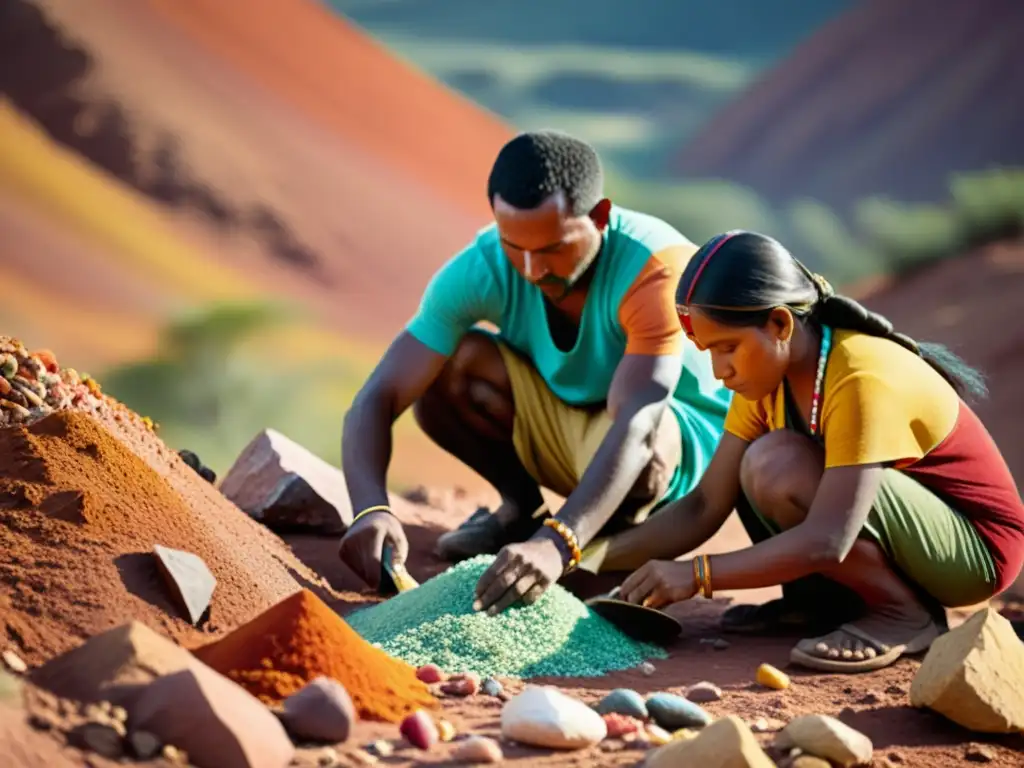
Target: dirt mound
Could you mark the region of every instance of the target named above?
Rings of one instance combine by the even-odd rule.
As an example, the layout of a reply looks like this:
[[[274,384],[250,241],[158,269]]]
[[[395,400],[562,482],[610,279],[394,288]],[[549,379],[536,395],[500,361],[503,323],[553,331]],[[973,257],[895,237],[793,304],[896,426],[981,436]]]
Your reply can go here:
[[[210,667],[233,680],[266,703],[277,704],[320,676],[335,679],[344,685],[360,716],[366,719],[395,722],[419,708],[435,708],[437,704],[426,685],[417,679],[415,668],[371,645],[311,592],[303,590],[277,604],[221,640],[194,650],[195,656]]]
[[[718,114],[685,146],[674,168],[683,175],[730,179],[745,185],[778,203],[808,196],[842,208],[863,197],[882,194],[901,200],[933,200],[944,192],[950,173],[1024,163],[1024,145],[1018,140],[1024,127],[1024,113],[1014,85],[1024,73],[1024,60],[1018,42],[1024,19],[1024,5],[1016,0],[978,0],[968,3],[927,0],[873,0],[862,2],[816,33],[790,56]]]
[[[43,661],[110,627],[137,618],[182,642],[229,630],[300,588],[293,574],[315,583],[317,578],[289,558],[286,548],[225,500],[215,503],[216,490],[196,488],[204,482],[181,462],[166,464],[168,481],[88,414],[59,411],[29,426],[0,429],[0,622],[30,664]],[[218,581],[207,625],[196,630],[183,620],[160,579],[151,551],[156,543],[193,552],[204,560]],[[124,435],[136,435],[135,443],[153,449],[158,438],[113,407],[106,416]],[[155,449],[153,459],[168,451]]]

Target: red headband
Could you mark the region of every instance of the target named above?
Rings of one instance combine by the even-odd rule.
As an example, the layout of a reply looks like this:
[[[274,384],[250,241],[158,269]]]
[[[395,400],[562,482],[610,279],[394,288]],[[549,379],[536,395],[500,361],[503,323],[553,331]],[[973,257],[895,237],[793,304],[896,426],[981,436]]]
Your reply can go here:
[[[733,237],[736,233],[727,233],[722,235],[720,240],[711,247],[706,254],[699,265],[695,273],[683,302],[684,305],[689,305],[691,299],[695,288],[705,268],[714,254],[720,249],[723,244]],[[680,319],[683,326],[689,336],[693,336],[693,331],[689,316],[680,313]]]

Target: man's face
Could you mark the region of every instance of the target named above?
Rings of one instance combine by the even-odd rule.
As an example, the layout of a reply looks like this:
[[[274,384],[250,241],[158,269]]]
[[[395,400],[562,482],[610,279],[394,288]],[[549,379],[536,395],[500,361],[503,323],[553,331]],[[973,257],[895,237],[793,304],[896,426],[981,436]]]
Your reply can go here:
[[[518,209],[506,203],[499,195],[494,198],[493,210],[503,249],[517,270],[529,281],[537,285],[548,299],[558,302],[565,298],[593,262],[601,246],[603,229],[607,226],[611,203],[606,199],[601,201],[588,216],[572,216],[563,194],[559,193],[550,197],[537,208],[528,210]]]

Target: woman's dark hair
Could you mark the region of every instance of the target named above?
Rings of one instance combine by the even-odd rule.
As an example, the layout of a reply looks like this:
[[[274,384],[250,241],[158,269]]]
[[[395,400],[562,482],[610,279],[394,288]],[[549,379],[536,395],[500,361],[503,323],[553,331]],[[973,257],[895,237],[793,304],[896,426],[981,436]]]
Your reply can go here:
[[[763,234],[744,231],[733,231],[714,236],[701,247],[690,261],[679,282],[676,297],[677,305],[697,307],[717,323],[734,326],[765,326],[774,308],[786,307],[797,316],[811,322],[886,338],[919,355],[944,377],[962,398],[983,397],[988,393],[983,376],[943,345],[917,341],[894,330],[892,323],[885,317],[869,310],[852,298],[836,294],[825,279],[811,272],[777,241]]]

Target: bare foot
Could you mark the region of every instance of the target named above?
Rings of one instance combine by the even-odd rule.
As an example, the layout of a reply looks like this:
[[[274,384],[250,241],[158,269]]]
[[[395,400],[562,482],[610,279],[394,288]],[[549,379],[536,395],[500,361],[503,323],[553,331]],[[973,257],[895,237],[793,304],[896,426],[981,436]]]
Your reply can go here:
[[[803,666],[830,671],[865,671],[890,665],[903,655],[923,652],[944,631],[921,603],[909,602],[898,606],[876,607],[861,619],[844,625],[824,636],[802,640],[793,650],[790,660]]]

